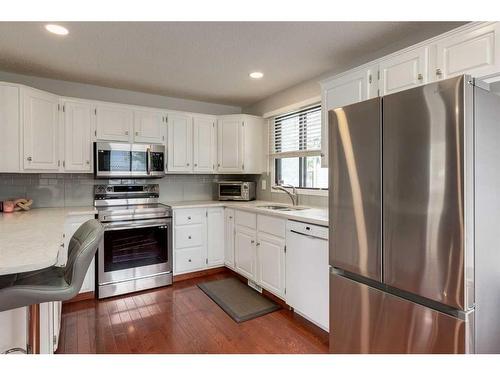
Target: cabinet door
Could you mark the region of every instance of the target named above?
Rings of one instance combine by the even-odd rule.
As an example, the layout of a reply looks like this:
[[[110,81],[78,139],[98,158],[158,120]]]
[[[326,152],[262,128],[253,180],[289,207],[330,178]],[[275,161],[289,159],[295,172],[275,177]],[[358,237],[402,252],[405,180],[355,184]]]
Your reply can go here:
[[[499,34],[500,26],[497,22],[471,31],[470,30],[441,40],[436,44],[436,52],[437,58],[436,69],[433,73],[433,80],[438,79],[444,79],[466,73],[478,77],[496,73],[500,70],[500,36]]]
[[[340,107],[369,99],[378,95],[378,91],[377,76],[378,66],[374,66],[368,69],[358,70],[347,74],[339,78],[326,82],[322,83],[322,132],[321,137],[322,159],[322,167],[328,167],[328,111]]]
[[[58,116],[59,100],[57,96],[40,91],[27,88],[23,90],[23,107],[24,119],[23,123],[24,135],[24,169],[31,170],[58,170],[60,163],[58,143]]]
[[[224,234],[224,207],[207,208],[207,238],[208,243],[207,250],[207,266],[222,265],[224,264],[224,255],[225,257],[224,242],[225,237]]]
[[[92,166],[91,161],[92,149],[91,134],[95,117],[93,107],[90,103],[71,101],[63,101],[63,107],[64,141],[64,167],[66,171],[85,172],[92,172]]]
[[[196,117],[193,120],[193,171],[198,172],[207,172],[212,173],[215,169],[215,159],[216,155],[215,142],[215,119]]]
[[[20,172],[20,152],[19,148],[20,144],[19,140],[20,128],[20,110],[19,87],[7,84],[0,84],[0,166],[0,173],[13,172]]]
[[[150,111],[136,110],[134,113],[134,142],[157,143],[161,144],[164,140],[164,137],[162,133],[162,128],[165,124],[166,120],[166,117],[163,113],[155,111]]]
[[[131,136],[134,115],[133,110],[123,106],[116,106],[104,104],[98,104],[96,108],[96,121],[97,139],[101,140],[118,141],[123,141],[128,142],[132,139]]]
[[[386,95],[414,87],[428,82],[428,47],[423,47],[383,61],[380,64],[380,95]]]
[[[257,282],[265,289],[281,297],[284,297],[285,291],[285,243],[284,239],[259,232],[257,240],[257,258],[258,270],[257,274],[258,278]]]
[[[243,168],[243,158],[244,152],[243,148],[244,140],[243,141],[244,134],[243,123],[240,118],[232,119],[234,118],[228,119],[223,118],[218,121],[218,172],[242,172]]]
[[[240,226],[236,226],[235,233],[235,268],[238,273],[250,280],[256,281],[256,231]]]
[[[234,251],[235,233],[234,214],[235,214],[233,209],[225,209],[225,237],[224,252],[225,264],[230,267],[234,269],[234,259],[235,255]]]
[[[192,171],[192,119],[190,116],[181,114],[170,114],[168,117],[168,161],[167,163],[169,172],[188,172]]]
[[[25,307],[18,308],[0,312],[0,354],[10,349],[17,348],[27,348],[27,335],[28,331],[27,322],[27,308]]]

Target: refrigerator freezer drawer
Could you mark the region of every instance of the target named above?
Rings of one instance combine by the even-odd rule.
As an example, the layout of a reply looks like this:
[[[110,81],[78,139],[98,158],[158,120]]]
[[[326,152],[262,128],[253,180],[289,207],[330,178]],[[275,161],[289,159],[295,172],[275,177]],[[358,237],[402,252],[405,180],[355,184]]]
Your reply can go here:
[[[405,354],[403,353],[424,354],[440,353],[444,354],[455,353],[468,353],[474,351],[468,343],[472,339],[473,317],[473,311],[468,314],[465,321],[357,282],[336,274],[330,274],[330,352],[339,354],[354,353]]]

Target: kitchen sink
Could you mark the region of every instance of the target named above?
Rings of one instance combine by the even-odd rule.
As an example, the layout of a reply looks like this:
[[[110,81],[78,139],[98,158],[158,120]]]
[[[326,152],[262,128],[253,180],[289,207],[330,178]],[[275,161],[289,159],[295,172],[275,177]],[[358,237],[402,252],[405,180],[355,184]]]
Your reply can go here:
[[[267,209],[281,211],[298,211],[307,209],[307,207],[288,206],[278,205],[263,205],[261,206],[257,206],[258,208],[262,208]]]

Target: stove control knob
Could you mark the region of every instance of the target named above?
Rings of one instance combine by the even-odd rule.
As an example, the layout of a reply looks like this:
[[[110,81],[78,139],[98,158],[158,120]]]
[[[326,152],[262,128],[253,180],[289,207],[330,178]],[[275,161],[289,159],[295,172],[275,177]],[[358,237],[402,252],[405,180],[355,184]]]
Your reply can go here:
[[[107,193],[108,192],[112,192],[113,190],[114,189],[110,186],[106,188]]]

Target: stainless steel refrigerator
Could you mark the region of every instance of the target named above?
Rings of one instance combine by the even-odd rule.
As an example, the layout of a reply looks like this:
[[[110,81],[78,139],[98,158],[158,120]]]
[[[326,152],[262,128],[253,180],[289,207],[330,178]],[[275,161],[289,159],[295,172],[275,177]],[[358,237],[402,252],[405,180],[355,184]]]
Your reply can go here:
[[[329,111],[330,221],[330,352],[338,353],[500,353],[500,98],[488,91],[487,85],[474,81],[468,76],[460,76]]]

